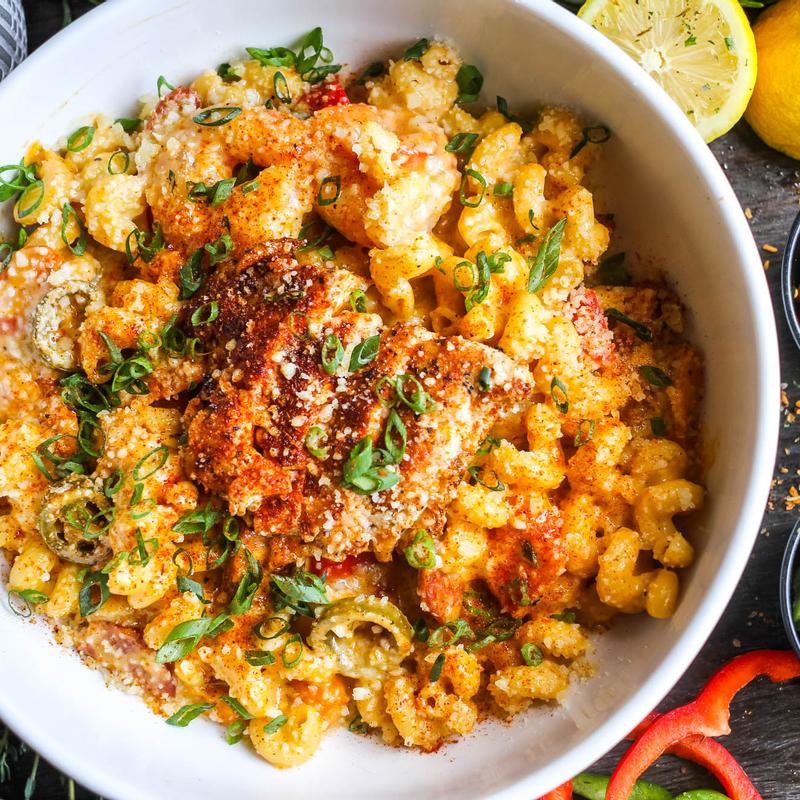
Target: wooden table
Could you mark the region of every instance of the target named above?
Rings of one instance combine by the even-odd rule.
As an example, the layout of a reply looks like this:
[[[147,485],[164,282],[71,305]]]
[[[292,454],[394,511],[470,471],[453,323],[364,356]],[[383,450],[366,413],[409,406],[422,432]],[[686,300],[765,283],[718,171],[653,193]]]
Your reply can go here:
[[[736,654],[757,648],[783,648],[788,646],[780,620],[777,583],[784,543],[797,514],[784,506],[790,486],[800,486],[800,421],[789,420],[784,409],[774,488],[749,565],[725,614],[692,666],[665,701],[664,708],[683,703],[693,696],[714,669]],[[779,253],[762,252],[769,264],[765,274],[770,287],[777,318],[784,382],[790,411],[800,399],[800,359],[783,318],[779,289],[780,258],[791,222],[799,209],[800,163],[767,148],[742,121],[731,133],[711,145],[743,205],[752,212],[751,226],[757,244],[777,246]],[[739,758],[766,800],[800,800],[800,686],[776,687],[763,680],[751,686],[734,705],[732,732],[725,745]],[[59,30],[63,21],[61,0],[24,0],[28,22],[30,51]],[[702,770],[666,758],[648,776],[674,791],[715,786]],[[40,764],[35,799],[39,800],[67,799],[66,781],[46,764]],[[29,754],[15,767],[12,784],[0,785],[0,800],[20,800],[33,756]],[[622,749],[617,747],[597,765],[597,771],[610,772]],[[76,15],[92,7],[87,0],[76,0],[71,4]],[[75,799],[95,797],[78,787]]]

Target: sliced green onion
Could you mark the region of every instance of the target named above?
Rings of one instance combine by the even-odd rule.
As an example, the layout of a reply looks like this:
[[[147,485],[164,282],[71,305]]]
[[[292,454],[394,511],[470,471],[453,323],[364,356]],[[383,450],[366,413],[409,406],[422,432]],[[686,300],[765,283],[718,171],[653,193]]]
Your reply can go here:
[[[165,88],[170,91],[174,91],[175,87],[167,81],[163,75],[159,75],[157,81],[157,94],[160,99],[163,95],[162,93]]]
[[[495,184],[493,188],[493,193],[495,196],[506,197],[513,195],[513,184],[508,182],[501,182]]]
[[[265,650],[245,650],[245,659],[248,664],[252,666],[268,666],[274,664],[276,660],[274,655],[271,651]]]
[[[524,540],[521,547],[524,558],[534,566],[539,566],[539,560],[532,543],[528,540]]]
[[[651,329],[645,325],[631,318],[615,308],[609,308],[605,310],[605,315],[631,328],[639,339],[646,342],[653,342],[653,334]]]
[[[474,149],[479,136],[477,133],[459,132],[450,139],[445,148],[447,152],[463,154],[464,159],[468,159]]]
[[[224,62],[218,66],[216,71],[218,76],[221,78],[224,83],[234,83],[242,80],[241,76],[232,70],[230,63]]]
[[[70,251],[77,256],[82,256],[85,252],[88,239],[88,235],[84,224],[70,203],[65,202],[62,209],[62,219],[60,229],[61,239]],[[74,218],[79,228],[79,236],[75,244],[71,243],[67,236],[66,230],[69,223],[70,218]]]
[[[453,278],[454,288],[458,291],[465,294],[469,292],[475,287],[478,282],[477,272],[474,264],[466,259],[456,264],[453,270]],[[465,277],[469,277],[469,283],[464,283]],[[464,271],[468,272],[468,276],[464,276]]]
[[[348,731],[357,734],[365,734],[369,731],[369,727],[367,723],[363,721],[360,713],[356,713],[352,720],[348,723]]]
[[[125,475],[121,469],[116,469],[103,481],[103,493],[106,497],[110,498],[116,495],[122,487],[125,481]]]
[[[205,617],[181,622],[172,629],[161,646],[156,653],[155,659],[156,663],[172,663],[184,657],[196,647],[202,638],[216,636],[231,628],[234,624],[230,619],[228,614],[223,612],[214,617]]]
[[[504,483],[494,470],[490,471],[493,476],[494,474],[494,483],[487,483],[482,476],[484,473],[484,467],[480,466],[470,466],[467,470],[468,474],[474,479],[476,483],[491,491],[503,491],[506,487]]]
[[[514,603],[522,607],[526,607],[532,605],[532,601],[528,593],[528,583],[526,579],[522,578],[515,578],[509,585],[509,595]]]
[[[335,203],[339,197],[341,192],[341,177],[337,175],[335,176],[327,176],[321,183],[318,191],[317,200],[318,205],[325,206]]]
[[[488,455],[493,449],[501,444],[501,440],[495,437],[487,435],[481,444],[476,454],[480,456],[483,455]]]
[[[422,38],[406,49],[403,55],[403,61],[409,61],[419,59],[429,48],[430,44],[428,38]]]
[[[263,66],[294,66],[295,62],[295,53],[291,50],[285,47],[276,47],[265,49],[251,47],[247,47],[246,52]]]
[[[287,81],[282,72],[278,71],[273,75],[273,86],[275,96],[283,103],[288,105],[291,104],[292,100]]]
[[[463,638],[471,638],[475,635],[468,623],[462,619],[459,619],[445,623],[431,632],[427,642],[430,649],[436,649],[448,647],[455,644]]]
[[[577,143],[571,152],[569,158],[575,157],[587,144],[592,143],[598,144],[606,142],[610,139],[611,133],[608,127],[601,125],[583,128],[581,140]]]
[[[150,451],[137,461],[132,471],[132,476],[135,481],[141,481],[149,477],[161,468],[166,462],[169,455],[169,448],[165,445],[160,445]],[[145,464],[149,466],[148,471],[142,474]],[[148,462],[152,462],[152,464],[148,465]]]
[[[429,682],[434,683],[438,681],[440,677],[446,660],[445,653],[440,653],[436,658],[429,674]]]
[[[281,653],[281,660],[285,668],[290,669],[296,667],[302,659],[304,647],[300,634],[294,634],[287,639]]]
[[[107,170],[109,174],[114,175],[127,173],[130,163],[130,157],[129,153],[123,150],[116,150],[109,158],[107,164]],[[121,166],[115,168],[115,161],[118,157],[122,158]]]
[[[176,587],[179,593],[191,592],[202,604],[207,605],[211,603],[211,600],[207,600],[204,595],[204,591],[203,587],[199,582],[192,579],[185,575],[178,575],[176,579]]]
[[[243,548],[246,562],[246,570],[239,582],[233,597],[230,602],[228,609],[231,615],[241,615],[250,610],[256,593],[261,583],[263,575],[261,566],[256,560],[249,549]]]
[[[323,343],[321,350],[321,365],[326,374],[333,376],[341,363],[344,353],[344,348],[338,334],[331,334],[326,337]]]
[[[483,85],[484,79],[482,74],[476,66],[469,64],[462,64],[457,72],[456,79],[459,92],[457,98],[456,102],[460,104],[473,102],[477,100]]]
[[[567,219],[563,218],[556,223],[547,233],[539,247],[535,258],[528,257],[529,274],[527,288],[529,293],[534,293],[542,289],[555,273],[559,264],[561,243]]]
[[[401,480],[401,475],[397,472],[386,469],[386,465],[381,462],[381,451],[375,451],[370,437],[366,434],[351,450],[343,466],[342,479],[342,486],[360,495],[368,495],[388,489],[396,485]]]
[[[533,126],[530,121],[510,112],[506,98],[497,95],[496,102],[497,111],[502,114],[511,121],[519,125],[522,129],[526,133],[531,131]]]
[[[428,532],[424,530],[419,530],[415,535],[411,545],[410,545],[403,550],[407,562],[413,569],[433,569],[436,563],[436,551],[434,543]]]
[[[459,200],[462,206],[473,208],[478,207],[484,198],[487,188],[487,181],[480,173],[472,169],[467,169],[462,176],[459,192]],[[467,186],[467,182],[470,177],[477,181],[481,187],[480,193],[477,200],[468,200],[465,195],[465,191]]]
[[[551,397],[555,406],[563,414],[567,414],[569,407],[569,402],[567,388],[565,384],[556,376],[554,376],[551,382]]]
[[[212,323],[219,317],[219,305],[217,301],[211,301],[197,308],[192,314],[190,318],[191,324],[196,327]]]
[[[380,345],[380,335],[376,334],[362,341],[354,347],[349,362],[348,371],[353,372],[364,367],[373,361],[376,357],[378,353]]]
[[[102,607],[110,596],[110,591],[108,588],[108,575],[101,572],[89,572],[85,574],[82,586],[79,592],[79,612],[81,617],[86,617],[94,613]],[[95,599],[95,587],[97,587],[97,595]]]
[[[626,286],[630,284],[632,279],[630,273],[625,264],[626,253],[621,252],[602,259],[596,271],[591,277],[591,281],[592,285]]]
[[[430,632],[426,622],[423,618],[419,618],[413,626],[414,636],[415,641],[427,642],[430,636]]]
[[[127,236],[125,242],[125,249],[127,258],[129,264],[133,264],[137,258],[141,258],[142,262],[149,263],[164,246],[163,236],[160,224],[156,222],[148,244],[146,232],[134,228]],[[131,238],[135,241],[137,250],[136,255],[132,254],[131,243]]]
[[[140,130],[142,124],[142,120],[137,118],[118,118],[114,121],[122,127],[125,133],[131,134]]]
[[[487,366],[483,366],[478,374],[477,383],[478,387],[481,391],[486,392],[490,391],[492,387],[492,369]]]
[[[290,329],[294,336],[300,339],[310,339],[311,335],[310,330],[310,324],[308,316],[305,312],[294,311],[289,314],[288,323]],[[298,319],[303,326],[304,327],[298,329]]]
[[[366,83],[371,78],[379,77],[385,73],[386,69],[383,62],[372,62],[362,73],[356,82],[357,84],[362,85]]]
[[[202,703],[188,704],[183,706],[176,712],[166,720],[166,724],[179,727],[186,727],[191,722],[203,713],[213,708],[216,704],[211,702],[209,703]]]
[[[365,313],[367,310],[367,298],[365,292],[362,290],[353,290],[350,295],[350,306],[354,313]]]
[[[232,238],[228,232],[220,236],[215,242],[206,244],[202,247],[209,255],[210,266],[214,266],[219,263],[223,262],[229,258],[234,249],[234,244]]]
[[[135,536],[136,538],[136,548],[129,555],[128,560],[132,565],[145,567],[152,559],[159,547],[159,542],[157,538],[152,538],[144,540],[140,529],[137,527]]]
[[[45,187],[44,183],[41,179],[37,179],[28,185],[22,192],[16,204],[17,212],[17,216],[23,218],[28,216],[38,208],[44,197],[45,191]]]
[[[665,420],[660,416],[656,416],[650,419],[652,434],[657,437],[666,437],[668,434],[667,426]]]
[[[672,380],[668,374],[658,367],[654,365],[642,365],[638,368],[641,375],[652,385],[659,388],[663,388],[673,385]]]
[[[543,654],[541,649],[535,643],[526,643],[521,646],[520,650],[523,660],[527,666],[534,667],[539,666],[543,660]]]
[[[284,714],[279,714],[263,727],[264,732],[269,735],[273,735],[288,722],[288,716]]]
[[[415,376],[407,374],[401,374],[395,380],[394,385],[397,396],[400,401],[417,414],[422,414],[431,412],[436,409],[436,403],[430,394],[425,391],[421,383]],[[411,384],[413,390],[410,396],[407,391],[406,384]]]
[[[73,132],[67,139],[67,150],[70,152],[78,152],[87,148],[92,142],[96,129],[92,126],[82,126]]]
[[[186,263],[182,265],[179,271],[180,289],[179,299],[183,300],[191,298],[199,289],[203,283],[202,262],[202,258],[203,248],[197,248],[190,256]]]
[[[239,107],[216,107],[204,110],[192,118],[195,123],[200,125],[213,127],[225,125],[237,117],[243,110]]]
[[[282,617],[276,616],[269,616],[257,623],[253,628],[253,632],[256,637],[263,640],[270,640],[278,637],[289,631],[290,625],[288,621]],[[267,626],[272,626],[275,622],[279,623],[277,628],[267,629]]]
[[[385,460],[385,464],[400,464],[405,454],[407,443],[407,433],[406,428],[395,409],[391,409],[388,416],[386,428],[384,436],[384,444],[388,458]],[[399,439],[399,445],[394,438],[396,435]]]
[[[328,437],[325,431],[321,426],[314,426],[309,429],[306,435],[304,443],[307,451],[313,456],[320,459],[328,458],[328,449],[318,445]]]
[[[33,611],[31,606],[48,602],[49,598],[45,593],[34,589],[28,589],[16,590],[12,589],[7,592],[7,599],[10,610],[16,615],[26,619],[30,617]]]

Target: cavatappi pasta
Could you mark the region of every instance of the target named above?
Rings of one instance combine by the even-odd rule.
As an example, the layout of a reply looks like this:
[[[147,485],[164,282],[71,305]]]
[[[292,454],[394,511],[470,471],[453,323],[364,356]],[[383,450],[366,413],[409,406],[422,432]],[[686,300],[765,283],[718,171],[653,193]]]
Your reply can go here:
[[[8,601],[18,613],[41,612],[93,664],[136,692],[178,727],[203,714],[225,725],[229,744],[248,738],[256,752],[277,768],[302,764],[336,726],[429,751],[473,729],[482,714],[510,715],[562,697],[573,681],[591,674],[591,638],[619,613],[670,617],[679,601],[680,572],[695,556],[683,517],[700,508],[697,418],[703,383],[701,359],[683,339],[682,306],[660,282],[632,282],[623,255],[607,256],[614,218],[599,214],[583,180],[611,132],[556,106],[522,117],[499,97],[496,109],[474,113],[483,77],[446,42],[420,40],[395,61],[375,65],[345,87],[317,28],[298,50],[249,48],[249,57],[202,74],[189,86],[171,87],[164,77],[133,119],[92,118],[52,149],[34,143],[18,167],[3,167],[1,193],[12,202],[19,235],[0,248],[0,545],[9,557]]]

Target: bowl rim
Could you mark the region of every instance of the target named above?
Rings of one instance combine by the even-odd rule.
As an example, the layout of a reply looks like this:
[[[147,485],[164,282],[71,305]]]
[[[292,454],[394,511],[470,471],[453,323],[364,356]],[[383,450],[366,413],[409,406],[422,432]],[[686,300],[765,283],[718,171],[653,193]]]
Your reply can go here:
[[[794,296],[795,287],[798,282],[795,272],[800,270],[800,212],[798,212],[790,229],[782,259],[781,272],[781,293],[784,312],[788,326],[796,346],[800,349],[800,318]]]
[[[800,520],[793,526],[786,543],[781,565],[779,584],[779,599],[781,614],[787,636],[796,654],[800,657],[800,631],[794,622],[792,611],[792,591],[793,577],[796,571],[800,566]]]
[[[486,796],[496,800],[520,800],[542,790],[543,781],[551,790],[594,762],[633,728],[675,685],[699,652],[727,606],[744,569],[758,533],[769,491],[778,442],[780,379],[777,336],[773,310],[757,247],[740,205],[719,163],[681,110],[641,67],[608,39],[556,3],[539,0],[504,0],[548,24],[557,34],[573,39],[633,87],[652,115],[654,123],[668,127],[686,153],[684,168],[694,169],[720,207],[724,233],[732,239],[741,258],[736,262],[747,287],[758,363],[755,429],[750,483],[718,571],[692,617],[661,664],[616,710],[574,747],[538,770]],[[12,692],[0,692],[0,716],[12,730],[37,750],[49,762],[103,796],[120,800],[139,800],[144,796],[126,777],[113,771],[109,766],[95,763],[88,752],[56,737],[45,727],[37,727],[24,712],[24,703],[16,703]],[[0,85],[0,98],[52,66],[51,74],[56,74],[59,54],[73,38],[103,30],[134,3],[118,0],[96,7],[43,44]],[[139,19],[185,5],[185,0],[139,0],[136,4]]]

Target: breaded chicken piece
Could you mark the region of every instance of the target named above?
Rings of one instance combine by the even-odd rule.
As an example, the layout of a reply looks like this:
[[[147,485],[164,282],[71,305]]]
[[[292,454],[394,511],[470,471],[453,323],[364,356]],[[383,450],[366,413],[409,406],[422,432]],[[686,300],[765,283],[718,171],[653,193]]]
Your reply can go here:
[[[281,239],[255,249],[212,277],[192,307],[215,301],[219,304],[219,318],[197,330],[213,353],[214,370],[200,397],[187,408],[189,474],[209,491],[227,496],[231,513],[253,512],[255,531],[271,538],[270,562],[273,567],[309,553],[336,560],[370,550],[387,560],[400,537],[424,514],[445,508],[472,457],[497,417],[514,411],[531,387],[530,371],[494,349],[456,337],[440,337],[415,324],[386,328],[378,316],[350,311],[349,293],[362,287],[362,280],[348,271],[298,265],[292,254],[298,243]],[[343,470],[355,445],[368,436],[377,448],[383,447],[389,408],[379,400],[375,389],[402,375],[413,376],[436,403],[432,410],[420,414],[401,403],[396,408],[406,432],[405,454],[400,465],[385,468],[400,473],[396,485],[365,495],[343,485]],[[360,369],[348,371],[355,345],[379,333],[378,355]],[[323,370],[321,352],[326,338],[336,335],[342,343],[344,354],[333,376]],[[324,457],[312,456],[304,444],[311,428],[319,428]],[[476,379],[483,368],[492,370],[490,390],[481,391]]]

